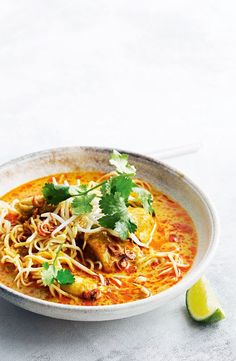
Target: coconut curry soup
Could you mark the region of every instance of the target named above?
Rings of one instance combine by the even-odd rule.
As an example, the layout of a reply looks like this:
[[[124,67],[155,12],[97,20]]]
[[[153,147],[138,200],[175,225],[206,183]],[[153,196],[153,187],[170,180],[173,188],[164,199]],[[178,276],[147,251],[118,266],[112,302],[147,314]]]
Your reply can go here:
[[[76,305],[108,305],[128,302],[149,297],[169,288],[181,280],[191,267],[196,253],[197,245],[197,235],[193,222],[187,212],[177,203],[148,183],[135,177],[135,168],[128,163],[128,156],[114,151],[110,158],[110,164],[114,166],[114,172],[108,173],[82,171],[52,175],[37,179],[12,190],[0,199],[0,282],[27,295],[53,302]]]

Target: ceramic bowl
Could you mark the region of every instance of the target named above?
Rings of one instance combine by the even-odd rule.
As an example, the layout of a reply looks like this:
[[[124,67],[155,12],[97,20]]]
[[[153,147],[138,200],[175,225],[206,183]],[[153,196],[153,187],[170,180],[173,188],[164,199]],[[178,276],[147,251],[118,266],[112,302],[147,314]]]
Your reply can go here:
[[[177,201],[186,209],[192,218],[196,227],[199,239],[198,249],[194,264],[189,272],[179,283],[164,291],[148,298],[128,303],[106,306],[75,306],[59,304],[37,299],[18,292],[4,285],[0,285],[0,295],[6,300],[29,311],[55,318],[83,321],[97,321],[119,319],[136,315],[152,310],[165,304],[184,292],[196,282],[202,275],[212,258],[218,241],[218,223],[213,209],[208,199],[195,184],[182,174],[163,163],[142,155],[128,152],[130,163],[135,165],[138,177],[145,179]],[[21,157],[4,164],[0,168],[0,195],[21,184],[36,178],[55,173],[75,171],[79,169],[88,170],[99,170],[107,172],[111,170],[108,161],[111,149],[88,147],[66,147],[38,152]]]

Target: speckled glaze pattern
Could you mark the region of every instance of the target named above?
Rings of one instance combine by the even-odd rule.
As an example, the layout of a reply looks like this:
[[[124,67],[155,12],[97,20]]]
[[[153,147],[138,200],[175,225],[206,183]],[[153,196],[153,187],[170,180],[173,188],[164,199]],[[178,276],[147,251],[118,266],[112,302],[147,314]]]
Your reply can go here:
[[[187,177],[163,163],[142,155],[128,152],[131,163],[135,165],[138,175],[169,195],[181,204],[190,214],[195,224],[199,239],[198,252],[192,268],[180,282],[171,288],[149,298],[125,304],[106,306],[72,306],[52,303],[24,295],[5,286],[0,284],[0,294],[3,298],[16,305],[30,311],[51,317],[70,320],[89,321],[99,321],[125,318],[146,312],[165,304],[187,290],[204,272],[214,253],[219,238],[218,223],[213,208],[206,196]],[[107,172],[111,170],[108,160],[111,149],[88,147],[66,147],[33,153],[16,159],[4,164],[0,168],[0,195],[20,184],[45,175],[54,173],[75,171],[79,169],[88,170],[99,170]]]

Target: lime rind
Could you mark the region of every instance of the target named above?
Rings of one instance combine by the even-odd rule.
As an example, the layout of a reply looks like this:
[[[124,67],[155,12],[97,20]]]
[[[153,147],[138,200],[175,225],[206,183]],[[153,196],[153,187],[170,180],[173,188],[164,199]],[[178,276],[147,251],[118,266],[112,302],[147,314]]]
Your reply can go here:
[[[225,318],[224,312],[221,307],[217,298],[206,277],[203,276],[200,280],[195,283],[186,293],[186,306],[189,314],[194,321],[207,324],[214,323],[219,321]]]

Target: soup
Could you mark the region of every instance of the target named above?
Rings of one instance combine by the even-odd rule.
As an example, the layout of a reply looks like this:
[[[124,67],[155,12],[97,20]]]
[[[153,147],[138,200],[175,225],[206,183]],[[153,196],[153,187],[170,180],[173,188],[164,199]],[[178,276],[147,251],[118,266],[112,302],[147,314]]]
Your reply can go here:
[[[149,297],[165,290],[174,285],[182,279],[192,266],[197,248],[197,235],[192,219],[181,205],[148,183],[135,177],[135,168],[129,164],[127,156],[114,151],[109,162],[115,167],[115,171],[105,174],[98,171],[81,171],[51,175],[23,184],[4,195],[0,201],[0,282],[9,287],[30,296],[53,302],[75,305],[109,305],[129,302]]]

